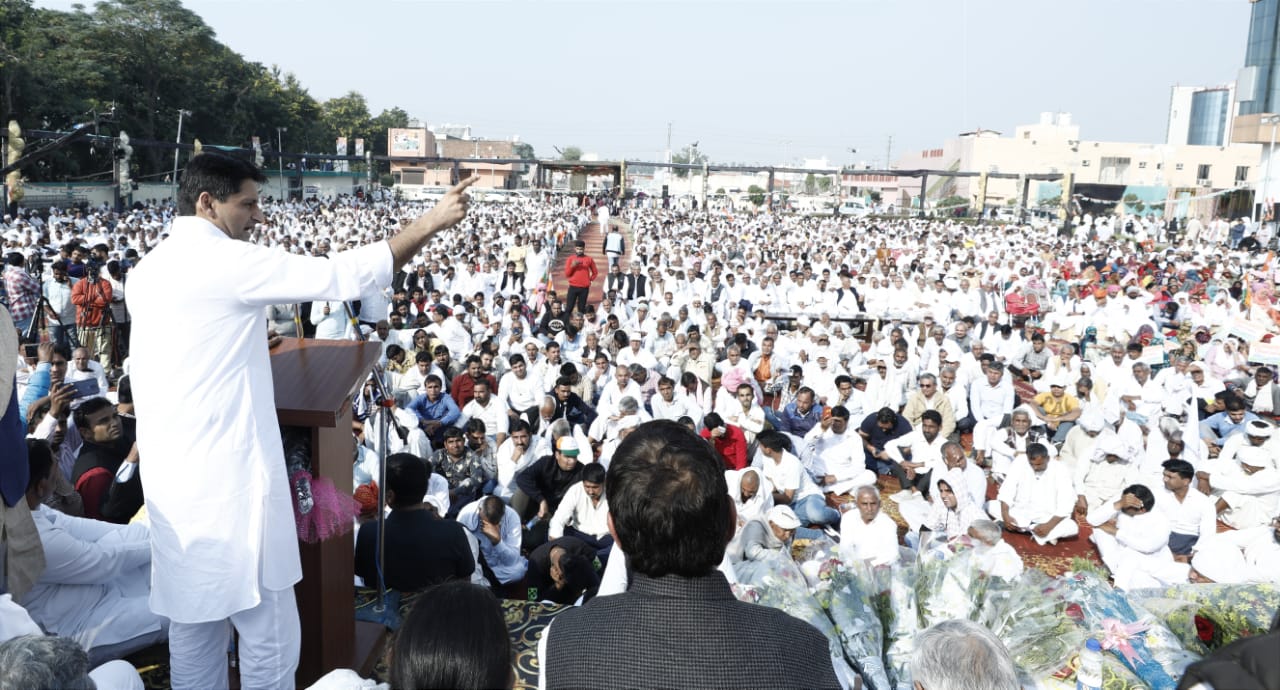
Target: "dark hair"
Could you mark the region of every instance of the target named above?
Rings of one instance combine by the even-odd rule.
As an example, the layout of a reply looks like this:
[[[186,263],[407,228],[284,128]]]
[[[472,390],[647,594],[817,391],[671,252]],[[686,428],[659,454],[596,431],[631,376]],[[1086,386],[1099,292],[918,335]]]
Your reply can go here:
[[[79,429],[89,429],[88,417],[104,409],[113,407],[112,403],[104,397],[95,397],[87,400],[80,405],[73,413],[73,421],[75,426]]]
[[[439,585],[422,593],[397,632],[388,672],[388,680],[393,688],[493,688],[510,686],[512,669],[512,647],[504,615],[496,597],[487,589],[467,582],[456,581]]]
[[[433,356],[425,351],[420,351],[415,354],[415,363],[429,363],[433,361]],[[388,348],[389,353],[390,348]]]
[[[1143,510],[1149,512],[1154,507],[1155,499],[1153,492],[1147,487],[1141,484],[1133,484],[1124,489],[1122,494],[1130,494],[1136,497],[1142,502]]]
[[[771,429],[760,433],[756,439],[759,445],[771,451],[779,452],[789,450],[791,445],[789,440],[783,433]]]
[[[13,251],[15,252],[9,252],[6,256],[6,263],[11,266],[20,267],[25,264],[25,257],[19,252]]]
[[[127,404],[132,404],[133,400],[131,382],[131,378],[128,374],[118,379],[117,386],[117,397],[118,403]]]
[[[511,366],[514,366],[518,364],[527,364],[524,356],[518,353],[514,353],[509,356],[508,361]]]
[[[509,422],[508,436],[518,431],[531,432],[531,427],[528,422],[523,419],[516,419]]]
[[[930,409],[924,411],[921,416],[921,421],[931,421],[936,424],[941,425],[942,423],[942,415],[936,410]]]
[[[711,412],[704,416],[703,423],[704,428],[709,429],[713,429],[726,425],[721,415],[715,412]]]
[[[618,446],[608,472],[607,496],[618,542],[624,547],[634,571],[652,577],[674,574],[691,577],[708,575],[722,560],[733,529],[733,510],[725,479],[723,462],[711,445],[681,424],[667,420],[654,420],[641,425]]]
[[[1171,459],[1162,463],[1162,468],[1166,471],[1176,473],[1184,479],[1191,480],[1195,475],[1195,468],[1191,463],[1185,460],[1177,459]]]
[[[1238,396],[1233,395],[1226,397],[1225,406],[1227,411],[1237,411],[1246,409],[1246,405],[1244,400]]]
[[[470,418],[465,425],[465,432],[470,433],[478,431],[483,434],[487,432],[487,428],[484,420],[477,418]],[[446,430],[445,438],[449,437]]]
[[[892,409],[888,407],[882,407],[875,413],[877,423],[884,423],[896,425],[898,417],[897,413]]]
[[[504,516],[506,507],[500,498],[491,495],[483,498],[479,510],[480,516],[487,522],[494,524],[499,524]]]
[[[601,484],[605,483],[606,477],[606,469],[598,463],[590,463],[585,465],[581,477],[582,482],[589,482],[595,484]]]
[[[386,477],[386,490],[395,493],[395,501],[391,508],[406,507],[422,503],[428,487],[431,471],[425,461],[410,453],[394,453],[387,458]]]
[[[464,434],[463,431],[455,426],[449,426],[443,431],[442,438],[446,441],[455,438],[464,438]]]
[[[1035,457],[1048,457],[1048,452],[1047,447],[1041,443],[1032,443],[1027,445],[1026,450],[1026,454],[1028,458]]]
[[[54,461],[51,448],[48,442],[42,439],[27,438],[26,442],[28,457],[29,477],[26,489],[30,492],[42,480],[48,478],[52,473]]]
[[[220,202],[224,202],[232,195],[238,193],[246,179],[262,184],[268,180],[257,167],[246,161],[219,154],[201,154],[190,159],[182,174],[178,190],[178,215],[183,216],[195,215],[198,200],[201,194],[207,192]]]

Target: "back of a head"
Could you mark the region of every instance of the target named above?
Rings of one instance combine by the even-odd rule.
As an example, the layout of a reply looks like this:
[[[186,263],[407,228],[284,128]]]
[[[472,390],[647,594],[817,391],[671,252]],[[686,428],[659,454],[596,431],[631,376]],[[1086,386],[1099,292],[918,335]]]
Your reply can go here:
[[[917,687],[926,690],[1018,690],[1020,686],[1015,665],[1006,648],[987,628],[967,620],[948,620],[933,625],[915,637],[915,650],[910,662],[911,677]]]
[[[387,457],[386,478],[386,491],[394,493],[394,503],[392,507],[405,507],[422,503],[428,487],[430,472],[426,462],[414,455],[407,453],[396,453]]]
[[[88,655],[80,645],[71,638],[31,634],[13,638],[0,644],[0,690],[86,690],[96,687],[87,674],[89,670]]]
[[[178,214],[184,216],[195,215],[197,202],[201,194],[207,192],[219,201],[225,201],[232,195],[239,192],[245,180],[250,180],[260,183],[266,182],[266,178],[258,168],[247,161],[225,155],[208,153],[193,157],[188,163],[182,174],[178,191]]]
[[[509,688],[512,684],[512,651],[508,629],[499,602],[488,589],[466,582],[449,582],[423,592],[398,631],[390,660],[389,679],[391,687],[406,690],[420,688]]]
[[[687,427],[668,420],[656,420],[640,425],[619,446],[610,465],[606,490],[617,540],[626,552],[633,570],[651,577],[673,574],[689,577],[708,575],[721,561],[733,527],[732,507],[724,475],[723,464],[712,446]]]

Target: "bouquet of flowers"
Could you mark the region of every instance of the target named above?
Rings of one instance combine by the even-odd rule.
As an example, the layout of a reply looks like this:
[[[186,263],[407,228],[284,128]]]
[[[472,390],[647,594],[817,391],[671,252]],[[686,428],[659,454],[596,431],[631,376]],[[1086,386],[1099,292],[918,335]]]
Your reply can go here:
[[[1206,650],[1214,650],[1239,638],[1266,633],[1276,612],[1280,607],[1280,588],[1272,584],[1215,584],[1182,584],[1169,587],[1132,591],[1128,593],[1131,599],[1140,605],[1156,611],[1185,642],[1188,634]],[[1190,604],[1184,607],[1175,606],[1169,601]],[[1196,649],[1194,645],[1188,644],[1189,649]]]
[[[913,564],[900,564],[893,567],[890,573],[888,592],[886,650],[885,660],[893,687],[899,690],[913,690],[909,669],[909,663],[914,650],[914,638],[920,630],[916,583],[917,566]]]
[[[973,559],[973,549],[968,539],[963,537],[947,541],[935,542],[927,547],[922,546],[918,559],[918,569],[915,586],[921,627],[926,627],[945,620],[958,619],[970,619],[980,607],[986,591],[988,579],[979,572]]]
[[[822,606],[811,594],[798,564],[787,553],[779,553],[762,560],[754,561],[746,577],[740,577],[740,583],[734,586],[734,593],[740,600],[778,609],[813,626],[827,638],[829,651],[837,675],[852,678],[853,673],[844,657],[839,637],[834,626]]]
[[[1154,690],[1172,690],[1187,666],[1199,658],[1186,650],[1168,627],[1140,607],[1136,607],[1124,596],[1094,574],[1068,573],[1057,580],[1063,596],[1068,603],[1066,614],[1090,633],[1098,636],[1104,649],[1119,657],[1141,680]]]
[[[990,580],[981,608],[975,611],[974,620],[988,628],[1003,642],[1021,671],[1031,678],[1042,678],[1069,670],[1073,655],[1077,654],[1084,641],[1084,633],[1063,615],[1065,605],[1053,590],[1053,581],[1038,570],[1027,570],[1017,582],[998,579]]]
[[[846,656],[860,672],[864,680],[864,686],[876,690],[891,690],[883,659],[884,649],[883,627],[873,608],[870,597],[853,572],[837,559],[827,562],[821,571],[822,579],[815,593],[816,600],[825,608],[833,623]]]

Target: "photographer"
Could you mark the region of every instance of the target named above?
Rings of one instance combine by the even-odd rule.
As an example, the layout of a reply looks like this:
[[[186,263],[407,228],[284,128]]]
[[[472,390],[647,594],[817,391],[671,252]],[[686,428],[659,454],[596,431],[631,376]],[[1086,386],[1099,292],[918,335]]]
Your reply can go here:
[[[71,300],[76,309],[75,321],[77,333],[83,346],[89,351],[90,357],[106,366],[110,364],[110,337],[107,311],[110,307],[113,293],[111,284],[101,277],[102,264],[92,260],[85,265],[85,277],[72,287]]]

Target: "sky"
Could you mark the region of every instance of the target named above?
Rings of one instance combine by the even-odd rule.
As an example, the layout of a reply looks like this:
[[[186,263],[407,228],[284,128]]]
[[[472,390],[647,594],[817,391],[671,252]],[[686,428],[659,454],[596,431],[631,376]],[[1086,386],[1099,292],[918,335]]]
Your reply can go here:
[[[1011,135],[1015,126],[1035,122],[1042,111],[1071,112],[1085,140],[1164,142],[1172,85],[1224,85],[1243,67],[1250,3],[1244,0],[830,0],[819,2],[747,0],[578,1],[290,0],[182,0],[214,30],[221,41],[246,58],[294,73],[319,101],[355,90],[366,96],[372,114],[397,105],[425,123],[470,124],[475,137],[525,140],[541,158],[572,144],[603,159],[662,160],[669,140],[674,151],[693,143],[714,162],[793,164],[826,157],[831,165],[870,164],[877,167],[906,150],[935,148],[962,132],[986,127]],[[70,10],[70,0],[35,0],[37,6]]]

